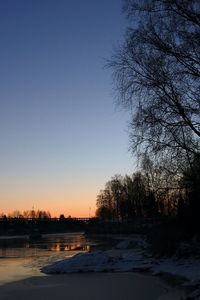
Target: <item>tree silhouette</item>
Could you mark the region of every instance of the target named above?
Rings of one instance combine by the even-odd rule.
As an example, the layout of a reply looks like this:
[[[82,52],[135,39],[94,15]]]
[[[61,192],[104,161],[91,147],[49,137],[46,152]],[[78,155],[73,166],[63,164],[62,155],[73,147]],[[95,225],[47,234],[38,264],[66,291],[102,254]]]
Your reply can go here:
[[[122,46],[116,49],[109,63],[113,70],[113,76],[120,104],[130,108],[133,113],[130,136],[133,151],[154,153],[156,156],[161,153],[170,153],[171,157],[183,156],[189,160],[194,156],[199,156],[200,126],[200,102],[199,98],[200,84],[200,2],[196,0],[187,0],[183,1],[175,0],[144,0],[146,1],[125,0],[124,10],[129,20],[129,26],[126,33],[125,40]]]
[[[97,196],[97,207],[96,216],[102,219],[124,220],[131,219],[138,217],[151,217],[157,215],[158,211],[154,191],[149,189],[144,175],[140,172],[137,172],[130,176],[127,175],[123,177],[120,175],[116,175],[109,180],[105,185],[105,189],[100,191],[100,192]]]

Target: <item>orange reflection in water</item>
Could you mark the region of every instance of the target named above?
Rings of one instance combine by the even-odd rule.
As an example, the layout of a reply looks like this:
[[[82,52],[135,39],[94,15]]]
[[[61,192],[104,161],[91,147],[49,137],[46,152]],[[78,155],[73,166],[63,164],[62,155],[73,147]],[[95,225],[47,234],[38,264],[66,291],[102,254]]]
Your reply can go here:
[[[88,245],[83,235],[70,235],[66,238],[68,239],[63,239],[63,237],[61,236],[54,237],[49,244],[48,250],[58,252],[65,251],[90,251],[90,245]]]
[[[66,251],[90,251],[90,245],[82,244],[78,243],[74,244],[66,244],[56,243],[52,245],[51,244],[50,250],[53,251],[57,252]]]

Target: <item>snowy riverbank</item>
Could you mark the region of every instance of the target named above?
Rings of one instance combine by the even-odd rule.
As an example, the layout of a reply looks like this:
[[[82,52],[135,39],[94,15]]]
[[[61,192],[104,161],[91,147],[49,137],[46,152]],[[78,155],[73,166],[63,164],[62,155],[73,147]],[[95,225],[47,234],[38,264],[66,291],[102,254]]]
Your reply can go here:
[[[196,292],[192,292],[189,299],[200,299],[200,260],[196,258],[178,259],[177,257],[165,258],[160,259],[152,257],[148,250],[148,246],[142,237],[138,236],[126,239],[123,241],[119,242],[115,248],[110,250],[89,252],[90,253],[80,253],[68,259],[63,260],[42,268],[42,272],[49,274],[77,273],[80,272],[123,272],[148,271],[154,275],[166,275],[175,277],[179,280],[179,284],[184,287],[190,287]]]

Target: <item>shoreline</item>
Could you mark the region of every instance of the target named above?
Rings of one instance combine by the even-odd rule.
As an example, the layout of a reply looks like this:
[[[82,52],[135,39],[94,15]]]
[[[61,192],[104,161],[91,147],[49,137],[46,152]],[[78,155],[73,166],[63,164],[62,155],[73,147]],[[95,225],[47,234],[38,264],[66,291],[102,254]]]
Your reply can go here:
[[[199,280],[200,276],[200,263],[199,259],[194,257],[186,258],[179,258],[175,256],[158,258],[152,256],[148,248],[148,243],[145,241],[144,236],[138,235],[123,235],[111,235],[112,238],[119,242],[114,248],[108,250],[98,251],[93,251],[90,253],[83,255],[79,255],[73,258],[68,261],[64,260],[55,264],[44,267],[42,271],[47,274],[64,273],[64,274],[81,272],[85,273],[90,272],[94,272],[98,273],[105,272],[111,272],[114,274],[119,274],[125,272],[134,274],[138,273],[160,279],[164,283],[171,287],[183,292],[185,296],[190,297],[187,299],[200,299],[200,284]]]
[[[46,275],[39,274],[3,284],[0,287],[0,299],[14,299],[15,292],[20,293],[20,299],[25,295],[27,286],[31,287],[34,294],[39,289],[48,288],[45,292],[49,292],[52,287],[56,288],[59,294],[59,286],[62,290],[67,293],[65,284],[72,281],[72,285],[78,287],[86,278],[90,278],[96,285],[95,291],[98,293],[98,285],[102,285],[105,277],[109,278],[112,284],[118,288],[118,278],[138,278],[139,275],[141,280],[145,284],[148,277],[152,281],[152,285],[159,283],[163,288],[169,292],[173,292],[176,298],[159,298],[151,298],[154,299],[167,299],[171,300],[178,299],[184,299],[188,295],[193,299],[200,299],[193,296],[198,291],[199,287],[192,280],[196,277],[196,282],[198,282],[198,273],[190,279],[190,277],[184,276],[184,272],[182,273],[180,267],[184,266],[183,262],[172,257],[159,259],[151,256],[148,250],[147,245],[144,240],[140,235],[111,235],[109,236],[116,242],[114,248],[101,250],[95,249],[90,252],[77,256],[73,263],[72,258],[68,259],[73,265],[68,264],[65,259],[44,267]],[[132,286],[132,282],[130,282],[130,293],[133,293]],[[90,289],[90,284],[86,282],[87,288]],[[63,274],[51,275],[57,273],[65,273]],[[51,300],[51,294],[47,297]],[[77,298],[72,298],[78,300],[81,295]],[[117,300],[117,296],[112,300]],[[116,291],[112,291],[113,295]],[[99,279],[103,282],[98,282]],[[143,292],[138,290],[138,293]]]

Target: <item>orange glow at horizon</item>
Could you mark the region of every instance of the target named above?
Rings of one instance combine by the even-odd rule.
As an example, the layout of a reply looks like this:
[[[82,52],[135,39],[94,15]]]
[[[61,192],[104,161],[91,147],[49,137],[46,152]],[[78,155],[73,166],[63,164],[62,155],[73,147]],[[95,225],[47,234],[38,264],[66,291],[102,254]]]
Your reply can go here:
[[[20,211],[22,214],[25,210],[26,211],[34,209],[35,211],[39,210],[43,211],[47,211],[50,212],[52,218],[53,217],[58,217],[62,214],[64,214],[65,217],[80,218],[78,217],[83,218],[94,217],[95,215],[96,208],[95,205],[93,205],[89,207],[71,207],[71,209],[68,204],[68,206],[69,208],[63,208],[65,207],[59,208],[52,207],[46,206],[47,207],[41,206],[37,206],[37,207],[33,205],[32,207],[26,207],[28,206],[20,207],[17,206],[12,208],[2,208],[1,206],[0,214],[5,214],[7,215],[15,211]]]
[[[44,211],[49,211],[52,217],[59,217],[62,213],[66,217],[70,216],[73,217],[94,217],[96,209],[96,198],[97,192],[95,189],[88,192],[85,190],[78,191],[72,194],[69,190],[68,193],[61,191],[58,193],[55,191],[50,194],[40,190],[31,194],[24,190],[23,191],[15,191],[15,196],[13,196],[13,193],[2,193],[0,200],[1,205],[0,208],[0,214],[5,214],[7,215],[15,211],[20,211],[20,213],[30,210],[34,209],[35,211],[39,210]]]
[[[39,208],[41,207],[35,208],[34,206],[34,210],[37,211],[37,210],[46,211],[50,212],[52,218],[53,217],[58,217],[62,214],[64,214],[65,218],[69,217],[76,218],[82,218],[95,217],[96,208],[95,207],[91,207],[87,210],[88,209],[79,210],[67,209],[63,210],[59,209],[52,209],[52,210],[48,208]],[[15,211],[19,211],[22,213],[25,211],[32,210],[29,208],[20,209],[18,208],[15,208],[11,209],[1,209],[0,214],[5,214],[7,215],[12,213]]]

